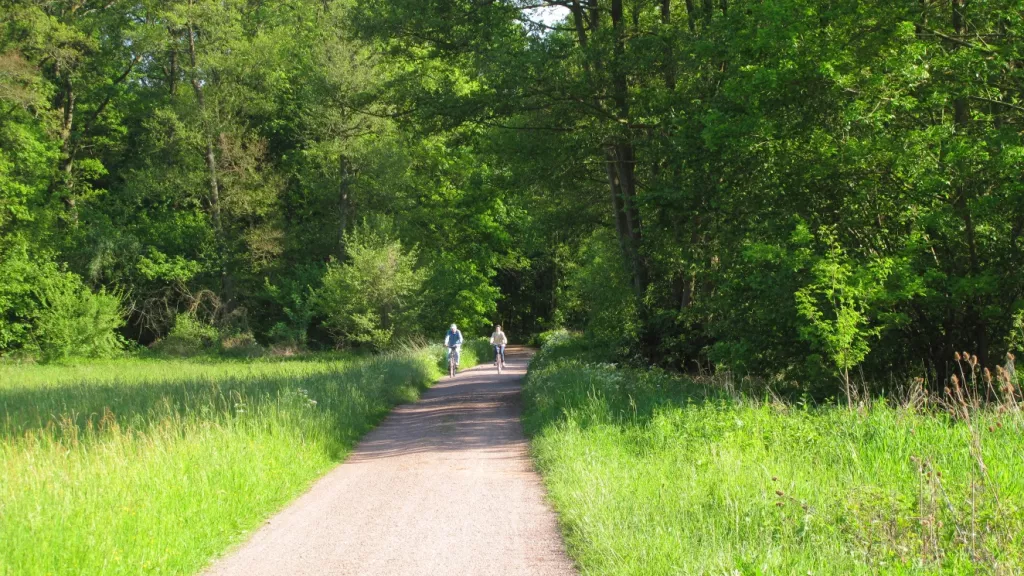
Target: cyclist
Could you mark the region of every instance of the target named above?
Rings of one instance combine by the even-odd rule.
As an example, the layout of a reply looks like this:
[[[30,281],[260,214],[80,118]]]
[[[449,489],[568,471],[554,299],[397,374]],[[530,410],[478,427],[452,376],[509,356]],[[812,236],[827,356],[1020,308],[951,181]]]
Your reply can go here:
[[[460,349],[463,342],[463,336],[457,327],[455,323],[452,323],[449,330],[446,334],[444,342],[446,347],[447,354],[446,357],[446,361],[450,360],[450,356],[454,351],[456,368],[458,369],[460,358]]]
[[[490,336],[490,344],[494,346],[495,350],[495,360],[494,364],[497,365],[499,355],[503,364],[505,363],[505,356],[504,354],[507,343],[507,338],[500,325],[496,325],[494,333]]]

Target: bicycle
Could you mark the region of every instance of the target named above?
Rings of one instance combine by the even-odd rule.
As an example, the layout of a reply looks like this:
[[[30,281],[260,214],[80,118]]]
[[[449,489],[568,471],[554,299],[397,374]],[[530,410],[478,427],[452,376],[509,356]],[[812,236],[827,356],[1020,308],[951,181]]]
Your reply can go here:
[[[454,378],[456,370],[456,346],[448,346],[449,350],[448,356],[449,364],[449,377]]]
[[[500,376],[505,365],[504,359],[504,355],[500,349],[499,345],[494,346],[496,355],[496,360],[497,372]]]

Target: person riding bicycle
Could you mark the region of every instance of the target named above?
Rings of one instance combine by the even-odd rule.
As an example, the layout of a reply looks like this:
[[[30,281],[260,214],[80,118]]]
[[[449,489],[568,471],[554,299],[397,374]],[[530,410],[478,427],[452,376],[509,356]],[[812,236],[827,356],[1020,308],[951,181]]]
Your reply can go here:
[[[444,341],[447,353],[446,358],[447,362],[450,358],[453,352],[455,355],[455,360],[456,368],[457,370],[460,360],[460,350],[463,343],[463,336],[457,327],[455,323],[452,323],[449,330],[446,334]]]
[[[503,365],[505,362],[505,356],[504,354],[507,343],[507,338],[500,325],[496,325],[494,333],[490,336],[490,344],[494,346],[495,350],[495,365],[497,365],[499,356]]]

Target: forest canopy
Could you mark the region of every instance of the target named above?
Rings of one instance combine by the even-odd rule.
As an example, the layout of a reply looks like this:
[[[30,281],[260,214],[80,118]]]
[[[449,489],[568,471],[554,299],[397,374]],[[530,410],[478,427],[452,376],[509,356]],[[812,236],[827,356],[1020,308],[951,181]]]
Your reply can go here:
[[[947,380],[954,353],[966,351],[993,368],[1024,341],[1024,193],[1023,8],[1012,0],[558,0],[160,1],[0,0],[0,352],[44,358],[112,354],[128,345],[165,340],[175,331],[215,330],[207,340],[264,346],[385,348],[422,334],[437,340],[451,321],[476,334],[500,322],[517,341],[556,326],[586,331],[592,343],[633,361],[681,370],[714,368],[830,393],[855,370],[866,381]],[[557,10],[539,19],[537,5]]]

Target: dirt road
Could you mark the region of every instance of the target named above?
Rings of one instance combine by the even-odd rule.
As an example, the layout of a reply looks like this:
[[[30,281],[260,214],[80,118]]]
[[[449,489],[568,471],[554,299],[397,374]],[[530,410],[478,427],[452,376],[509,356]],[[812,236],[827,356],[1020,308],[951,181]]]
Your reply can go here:
[[[254,534],[248,543],[214,564],[206,573],[211,576],[318,575],[570,575],[576,573],[564,550],[554,514],[545,501],[541,480],[533,469],[519,421],[519,383],[529,358],[527,350],[509,349],[508,368],[500,377],[489,363],[444,379],[424,394],[419,403],[398,407],[379,427],[367,435],[350,457]]]

